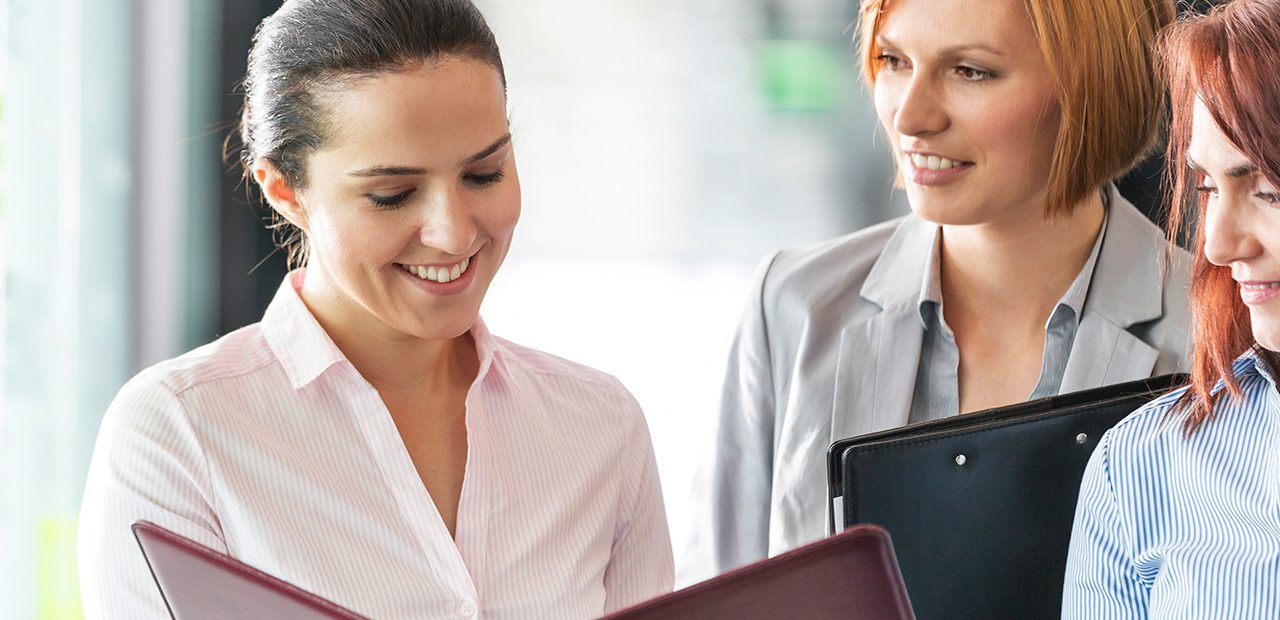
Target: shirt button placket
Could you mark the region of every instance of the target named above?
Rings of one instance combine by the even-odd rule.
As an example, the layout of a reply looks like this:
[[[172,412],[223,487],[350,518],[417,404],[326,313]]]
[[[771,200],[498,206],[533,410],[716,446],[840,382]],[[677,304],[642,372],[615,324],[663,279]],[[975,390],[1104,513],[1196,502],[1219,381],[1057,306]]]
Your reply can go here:
[[[465,618],[470,618],[475,616],[477,612],[477,607],[475,602],[469,599],[463,601],[459,604],[458,611],[459,615]]]

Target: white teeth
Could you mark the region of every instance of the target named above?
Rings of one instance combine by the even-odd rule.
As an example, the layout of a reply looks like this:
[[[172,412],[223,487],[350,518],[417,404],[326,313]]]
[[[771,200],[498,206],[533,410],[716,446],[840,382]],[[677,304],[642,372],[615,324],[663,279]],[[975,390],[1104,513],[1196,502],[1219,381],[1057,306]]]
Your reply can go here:
[[[913,165],[918,169],[933,170],[947,170],[962,164],[957,161],[931,155],[927,156],[918,154],[910,154],[909,156]]]
[[[445,267],[413,265],[400,265],[404,270],[422,279],[445,283],[458,279],[467,271],[470,261],[469,257],[451,267]]]
[[[1271,283],[1259,284],[1241,284],[1242,288],[1249,290],[1266,290],[1280,287],[1280,282],[1269,282]]]

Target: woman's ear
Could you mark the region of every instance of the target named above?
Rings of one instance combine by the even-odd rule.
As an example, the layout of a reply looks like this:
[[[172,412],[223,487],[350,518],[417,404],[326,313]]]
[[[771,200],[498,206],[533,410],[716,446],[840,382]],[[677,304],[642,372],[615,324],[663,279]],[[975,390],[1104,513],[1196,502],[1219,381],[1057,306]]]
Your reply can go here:
[[[306,213],[298,198],[298,192],[290,186],[283,174],[270,161],[260,160],[254,164],[251,172],[254,180],[258,185],[267,201],[275,211],[296,227],[306,232],[308,230]]]

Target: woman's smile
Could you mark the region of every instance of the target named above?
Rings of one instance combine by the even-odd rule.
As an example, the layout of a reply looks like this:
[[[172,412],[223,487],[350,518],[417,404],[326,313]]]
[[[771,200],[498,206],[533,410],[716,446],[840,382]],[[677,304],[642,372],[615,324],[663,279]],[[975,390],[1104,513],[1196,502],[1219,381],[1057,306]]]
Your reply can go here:
[[[942,157],[938,155],[915,152],[903,152],[901,168],[904,172],[907,180],[914,184],[926,186],[938,186],[948,184],[956,180],[975,167],[974,163]]]
[[[476,270],[471,268],[478,258],[478,254],[455,263],[440,265],[411,265],[396,263],[397,270],[416,286],[432,294],[447,296],[459,294],[467,290],[475,279],[473,275]]]

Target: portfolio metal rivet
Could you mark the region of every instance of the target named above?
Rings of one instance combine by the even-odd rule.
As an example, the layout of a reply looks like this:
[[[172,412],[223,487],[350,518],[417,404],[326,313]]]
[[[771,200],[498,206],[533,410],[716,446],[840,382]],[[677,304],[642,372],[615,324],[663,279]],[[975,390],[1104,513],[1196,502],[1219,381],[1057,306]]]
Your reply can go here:
[[[1082,445],[1086,443],[1088,439],[1088,435],[1085,433],[1081,433],[1076,436],[1076,443]]]
[[[957,465],[961,466],[965,465],[967,459],[964,454],[960,454],[955,457],[955,461]]]

